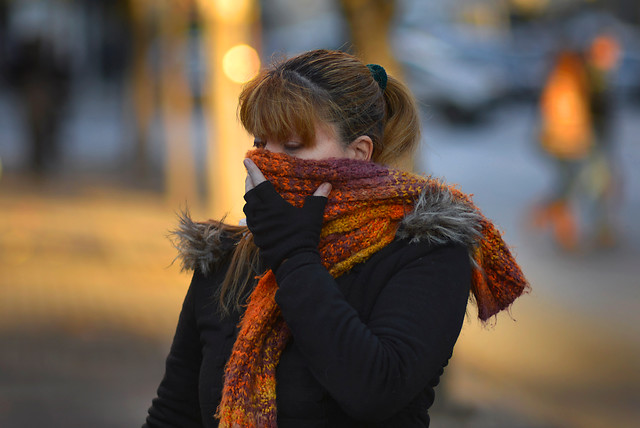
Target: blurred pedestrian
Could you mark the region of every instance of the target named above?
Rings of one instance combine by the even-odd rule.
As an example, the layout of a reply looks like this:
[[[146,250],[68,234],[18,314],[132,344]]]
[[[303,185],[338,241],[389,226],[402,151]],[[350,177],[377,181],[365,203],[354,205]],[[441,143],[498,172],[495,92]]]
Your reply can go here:
[[[595,143],[593,152],[589,159],[589,181],[590,197],[592,210],[591,227],[597,243],[604,246],[609,246],[615,244],[615,225],[612,214],[619,199],[621,180],[620,171],[615,162],[614,145],[613,111],[614,107],[611,85],[611,76],[618,66],[620,55],[620,46],[616,38],[611,33],[603,32],[596,36],[590,44],[587,53],[587,70],[589,78],[590,103]]]
[[[71,71],[71,49],[75,39],[71,29],[73,22],[73,6],[67,2],[50,2],[35,1],[31,2],[9,2],[7,35],[8,41],[8,65],[9,83],[16,93],[21,104],[29,149],[28,165],[31,170],[39,175],[45,173],[55,164],[58,154],[58,137],[69,95]]]
[[[10,60],[10,82],[21,100],[30,148],[29,159],[29,167],[34,173],[43,174],[54,164],[58,153],[58,134],[69,91],[68,83],[70,75],[69,64],[61,60],[55,56],[55,50],[49,45],[48,41],[39,37],[20,39],[14,47],[14,54]]]
[[[601,59],[601,47],[594,48],[587,53],[565,48],[557,56],[542,92],[539,105],[541,121],[540,142],[542,150],[553,160],[556,170],[556,178],[552,192],[534,210],[534,224],[539,227],[550,227],[555,242],[563,249],[572,251],[578,249],[586,235],[593,232],[597,234],[599,242],[610,244],[613,238],[607,214],[607,198],[612,192],[612,173],[610,149],[611,106],[606,72],[599,67],[597,57]],[[580,210],[580,206],[589,208]]]
[[[508,307],[529,285],[494,225],[479,212],[468,195],[440,181],[388,167],[414,150],[419,142],[419,120],[416,106],[407,88],[378,65],[365,65],[352,55],[336,51],[318,50],[304,53],[264,71],[246,85],[240,97],[239,113],[242,124],[255,138],[255,147],[243,162],[247,170],[245,201],[246,226],[236,226],[217,221],[195,223],[186,215],[177,234],[184,269],[194,270],[162,381],[146,421],[145,427],[295,427],[308,426],[427,427],[435,388],[450,358],[464,318],[470,292],[478,307],[478,316],[483,322]]]

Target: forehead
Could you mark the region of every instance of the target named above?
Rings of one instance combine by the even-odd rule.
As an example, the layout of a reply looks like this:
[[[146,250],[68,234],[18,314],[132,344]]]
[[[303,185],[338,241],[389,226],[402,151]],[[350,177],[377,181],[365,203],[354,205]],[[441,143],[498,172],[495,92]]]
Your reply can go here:
[[[246,85],[240,97],[239,112],[241,122],[247,131],[255,136],[275,138],[281,140],[295,136],[307,143],[314,139],[316,131],[316,123],[322,122],[330,116],[330,102],[302,81],[298,81],[283,74],[270,71],[263,74]]]

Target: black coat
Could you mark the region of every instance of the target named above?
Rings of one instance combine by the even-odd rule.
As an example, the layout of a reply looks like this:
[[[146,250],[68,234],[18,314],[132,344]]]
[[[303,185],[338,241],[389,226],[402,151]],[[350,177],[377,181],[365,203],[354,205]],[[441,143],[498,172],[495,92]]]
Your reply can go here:
[[[461,216],[463,227],[453,226],[443,232],[442,225],[451,219],[440,218],[425,225],[424,219],[409,216],[405,220],[396,240],[336,280],[313,258],[303,253],[290,259],[277,271],[278,290],[276,300],[293,336],[281,356],[276,375],[276,391],[279,427],[427,427],[429,423],[428,409],[434,401],[434,389],[451,355],[465,316],[471,278],[469,244],[477,234],[475,220]],[[217,421],[213,416],[221,397],[224,365],[230,355],[237,331],[239,313],[223,319],[219,316],[214,295],[226,272],[227,263],[217,236],[214,245],[214,269],[207,268],[212,259],[202,262],[203,247],[198,248],[198,256],[188,266],[196,269],[183,306],[173,344],[167,360],[166,371],[147,418],[146,427],[217,427]]]

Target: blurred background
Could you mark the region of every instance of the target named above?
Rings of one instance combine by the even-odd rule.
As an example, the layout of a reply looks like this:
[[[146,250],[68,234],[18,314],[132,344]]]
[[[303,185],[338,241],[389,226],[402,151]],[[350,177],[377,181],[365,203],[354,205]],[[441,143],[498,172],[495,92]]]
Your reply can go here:
[[[433,409],[433,427],[633,427],[640,421],[640,171],[640,5],[634,0],[41,0],[0,0],[0,427],[140,427],[164,371],[164,363],[190,276],[180,272],[168,234],[176,224],[176,212],[189,207],[194,218],[240,218],[244,176],[240,161],[253,142],[237,125],[235,111],[240,86],[273,60],[314,48],[343,49],[382,66],[411,86],[422,108],[424,141],[413,169],[457,183],[501,227],[532,285],[532,291],[488,327],[482,327],[471,308]]]

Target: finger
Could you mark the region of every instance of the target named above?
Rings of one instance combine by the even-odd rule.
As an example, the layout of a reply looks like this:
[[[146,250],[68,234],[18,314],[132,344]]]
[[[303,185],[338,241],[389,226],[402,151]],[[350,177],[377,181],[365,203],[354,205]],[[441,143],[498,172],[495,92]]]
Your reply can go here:
[[[247,174],[246,178],[245,179],[245,193],[249,192],[251,190],[255,187],[252,180],[251,181],[251,177]]]
[[[244,164],[254,186],[256,186],[266,180],[260,169],[255,164],[251,159],[244,159]]]
[[[317,196],[328,197],[332,189],[332,187],[331,183],[326,182],[322,184],[321,184],[314,193],[313,196]]]

